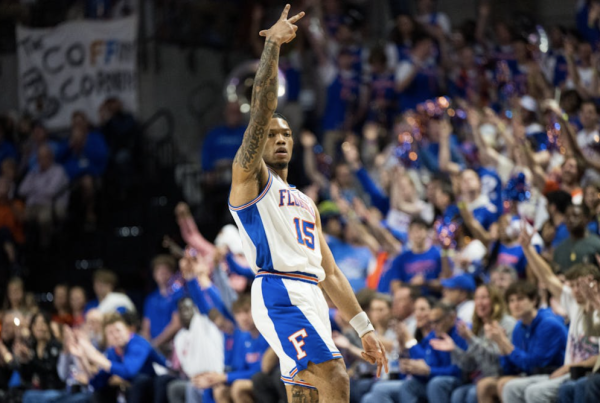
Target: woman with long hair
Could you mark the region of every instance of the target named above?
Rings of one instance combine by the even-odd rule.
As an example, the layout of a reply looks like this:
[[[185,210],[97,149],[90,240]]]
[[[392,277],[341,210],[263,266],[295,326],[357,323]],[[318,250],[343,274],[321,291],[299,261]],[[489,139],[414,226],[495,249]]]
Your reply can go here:
[[[60,342],[55,338],[51,328],[50,318],[44,313],[36,313],[31,320],[30,329],[31,337],[29,343],[19,339],[15,346],[15,354],[20,365],[19,370],[22,380],[29,389],[23,396],[23,403],[52,400],[63,395],[64,384],[57,373],[57,365],[62,346]]]
[[[491,286],[483,284],[476,289],[474,296],[475,307],[471,331],[463,322],[459,323],[458,328],[459,334],[469,343],[466,351],[458,348],[450,337],[446,335],[441,339],[435,339],[431,341],[431,346],[437,350],[451,352],[453,362],[460,367],[463,372],[471,378],[469,384],[461,386],[452,393],[452,402],[461,402],[474,403],[485,401],[478,397],[480,386],[477,382],[484,378],[497,379],[501,372],[499,356],[500,352],[497,344],[486,337],[484,330],[485,326],[493,326],[497,324],[502,327],[510,340],[516,320],[508,314],[502,294],[496,289]]]

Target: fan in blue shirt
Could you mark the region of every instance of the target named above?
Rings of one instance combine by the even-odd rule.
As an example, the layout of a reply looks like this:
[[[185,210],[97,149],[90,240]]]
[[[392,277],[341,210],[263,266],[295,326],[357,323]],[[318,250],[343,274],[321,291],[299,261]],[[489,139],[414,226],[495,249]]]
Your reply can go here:
[[[199,381],[204,384],[206,388],[213,388],[213,392],[219,389],[219,396],[225,396],[230,395],[231,388],[235,388],[239,394],[247,396],[251,399],[252,395],[252,384],[251,380],[252,376],[261,370],[262,357],[269,346],[267,342],[260,334],[256,328],[252,317],[251,310],[250,295],[241,295],[239,299],[233,304],[233,312],[240,331],[234,341],[233,345],[234,359],[231,371],[227,373],[208,373],[199,375],[203,379]]]
[[[398,107],[401,112],[412,109],[416,109],[417,105],[438,95],[438,88],[437,65],[433,56],[434,43],[430,36],[421,36],[415,39],[413,47],[410,54],[410,58],[400,62],[397,69],[395,78],[396,82],[396,90],[398,94]]]
[[[405,331],[400,346],[403,351],[407,349],[411,359],[400,360],[400,371],[409,375],[413,375],[413,379],[408,379],[401,384],[399,392],[400,401],[415,401],[428,398],[433,402],[449,402],[449,398],[453,390],[462,385],[462,373],[459,367],[452,363],[451,353],[434,350],[429,342],[433,339],[448,335],[460,349],[467,349],[467,342],[459,336],[455,325],[456,319],[456,314],[453,307],[444,303],[438,303],[430,312],[429,317],[433,330],[419,343]]]
[[[513,331],[512,340],[508,339],[501,327],[496,323],[492,324],[489,334],[490,339],[499,346],[503,371],[507,375],[524,373],[528,375],[541,374],[548,374],[563,365],[567,338],[567,331],[564,325],[552,315],[543,314],[537,310],[538,296],[537,286],[525,281],[518,281],[508,288],[505,295],[511,313],[518,321]]]
[[[206,136],[203,142],[201,150],[201,164],[203,172],[210,172],[221,166],[225,167],[233,161],[238,148],[242,141],[246,127],[242,124],[242,116],[238,102],[229,102],[226,106],[224,113],[225,121],[225,125],[219,126],[212,129]]]
[[[155,346],[159,346],[170,341],[179,329],[179,320],[177,306],[177,298],[168,292],[168,284],[175,271],[176,265],[175,261],[171,256],[165,255],[159,255],[152,262],[153,277],[158,287],[157,289],[146,298],[144,305],[144,316],[141,333]]]
[[[104,320],[104,333],[109,346],[105,354],[100,353],[89,341],[80,339],[79,343],[86,357],[99,368],[99,372],[90,379],[90,385],[94,387],[96,394],[103,395],[107,393],[108,382],[111,376],[117,376],[132,384],[128,391],[128,401],[152,401],[152,394],[153,388],[148,388],[148,384],[156,375],[153,364],[168,366],[165,358],[154,350],[148,341],[132,332],[121,315],[116,313],[107,315]]]
[[[423,293],[427,295],[432,291],[438,291],[441,289],[439,281],[442,270],[442,263],[441,254],[439,248],[427,244],[427,237],[430,225],[420,218],[414,218],[411,222],[408,235],[410,248],[394,259],[391,269],[392,289],[398,288],[402,282],[417,286],[421,286]]]

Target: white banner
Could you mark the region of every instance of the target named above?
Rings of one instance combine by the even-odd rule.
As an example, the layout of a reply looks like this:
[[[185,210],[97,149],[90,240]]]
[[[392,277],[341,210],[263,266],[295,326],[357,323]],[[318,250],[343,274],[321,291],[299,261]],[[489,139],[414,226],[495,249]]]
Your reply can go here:
[[[136,42],[137,28],[137,18],[131,18],[109,21],[93,21],[85,20],[65,23],[49,29],[33,29],[21,26],[17,26],[17,39],[19,70],[19,99],[21,112],[43,120],[49,129],[63,129],[69,127],[72,113],[79,110],[84,111],[92,122],[98,123],[100,106],[107,97],[117,97],[121,99],[126,109],[135,113],[137,108]]]

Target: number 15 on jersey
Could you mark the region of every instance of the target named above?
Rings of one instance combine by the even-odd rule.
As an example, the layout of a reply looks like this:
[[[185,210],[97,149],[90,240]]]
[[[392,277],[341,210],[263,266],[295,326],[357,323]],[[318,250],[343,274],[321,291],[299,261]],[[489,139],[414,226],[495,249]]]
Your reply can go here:
[[[314,234],[313,232],[316,225],[312,222],[306,221],[299,218],[294,218],[294,221],[297,234],[297,240],[299,244],[304,245],[310,249],[314,250],[315,245],[314,240]]]

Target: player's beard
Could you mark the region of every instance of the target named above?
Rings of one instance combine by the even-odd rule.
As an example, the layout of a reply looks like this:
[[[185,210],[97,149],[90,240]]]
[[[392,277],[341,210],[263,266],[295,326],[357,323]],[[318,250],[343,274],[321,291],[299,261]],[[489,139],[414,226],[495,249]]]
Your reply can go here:
[[[271,164],[274,169],[277,170],[283,170],[288,168],[288,162],[276,162],[278,163],[273,163]]]

